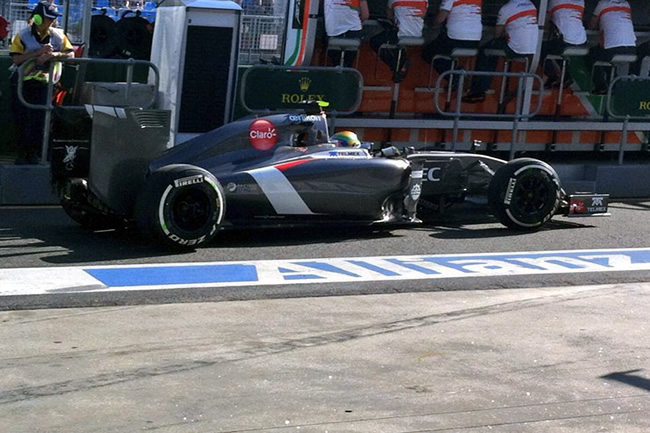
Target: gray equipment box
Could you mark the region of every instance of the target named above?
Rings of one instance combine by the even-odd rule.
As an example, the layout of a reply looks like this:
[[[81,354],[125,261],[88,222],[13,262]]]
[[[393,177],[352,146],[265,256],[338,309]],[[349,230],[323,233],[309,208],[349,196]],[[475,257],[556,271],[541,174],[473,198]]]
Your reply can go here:
[[[154,85],[138,83],[131,83],[130,88],[127,83],[105,82],[83,82],[80,92],[80,104],[82,104],[123,107],[151,107],[155,101],[156,93]]]
[[[169,140],[171,112],[167,110],[148,110],[136,108],[94,107],[92,134],[92,148],[90,160],[90,172],[89,185],[93,193],[117,212],[126,215],[131,215],[137,195],[145,180],[150,162],[166,150]]]

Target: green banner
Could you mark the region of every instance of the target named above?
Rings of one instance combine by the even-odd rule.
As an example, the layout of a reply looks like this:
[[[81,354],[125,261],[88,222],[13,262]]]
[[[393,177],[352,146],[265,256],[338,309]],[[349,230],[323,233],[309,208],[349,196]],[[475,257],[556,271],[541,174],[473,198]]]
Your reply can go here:
[[[622,78],[614,82],[611,94],[611,99],[609,104],[611,113],[617,117],[624,117],[628,115],[632,118],[650,117],[650,80]]]
[[[249,112],[280,111],[299,108],[305,101],[321,100],[329,103],[328,111],[334,111],[345,114],[357,111],[361,101],[362,77],[358,70],[350,68],[330,67],[291,67],[262,65],[249,68],[242,77],[241,94],[242,104]]]

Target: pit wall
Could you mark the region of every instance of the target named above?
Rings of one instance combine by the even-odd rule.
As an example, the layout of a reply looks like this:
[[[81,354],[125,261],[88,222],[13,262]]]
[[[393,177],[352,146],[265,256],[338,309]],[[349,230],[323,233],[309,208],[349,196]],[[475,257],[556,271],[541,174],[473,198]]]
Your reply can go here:
[[[434,93],[425,89],[434,86],[438,76],[434,69],[431,75],[430,65],[420,58],[420,47],[409,47],[408,52],[410,66],[408,76],[399,84],[399,96],[395,119],[432,119],[441,118],[435,109]],[[357,61],[357,68],[362,72],[364,89],[362,102],[358,112],[348,117],[363,118],[386,118],[390,110],[393,93],[392,72],[386,64],[379,59],[367,42],[362,42]],[[591,73],[583,58],[575,58],[568,66],[574,80],[573,85],[563,91],[562,105],[558,120],[566,122],[581,120],[601,122],[605,108],[603,95],[591,95],[592,84]],[[552,142],[584,144],[619,143],[622,138],[620,132],[607,132],[602,137],[600,132],[591,130],[580,131],[578,136],[572,131],[561,131],[554,136],[554,131],[529,131],[525,136],[525,142],[543,144]],[[541,111],[530,121],[555,119],[558,89],[538,89],[537,84],[533,90],[530,107],[536,107],[541,96]],[[389,132],[386,128],[364,128],[363,135],[364,141],[405,143],[414,140],[413,130],[394,128]],[[463,113],[478,113],[487,114],[496,113],[501,83],[500,77],[495,77],[486,98],[482,103],[472,104],[463,103],[461,109]],[[427,145],[450,140],[450,132],[439,129],[420,129],[415,136],[418,142]],[[488,130],[473,130],[470,139],[492,143],[509,143],[512,135],[510,131],[501,131],[496,134]],[[321,43],[316,50],[312,65],[323,65],[329,63]],[[647,138],[642,134],[629,134],[627,143],[636,144],[647,143]],[[523,72],[523,63],[513,61],[510,72]],[[474,69],[474,59],[461,59],[462,65],[469,70]],[[515,98],[505,107],[505,113],[513,114],[515,110]],[[445,107],[446,90],[439,93],[439,107]],[[452,93],[452,104],[447,111],[456,111],[456,93]],[[515,79],[510,79],[508,90],[515,92],[517,83]],[[535,73],[543,78],[543,72],[541,64]],[[503,62],[500,58],[497,71],[503,70]],[[581,150],[585,146],[575,146]]]

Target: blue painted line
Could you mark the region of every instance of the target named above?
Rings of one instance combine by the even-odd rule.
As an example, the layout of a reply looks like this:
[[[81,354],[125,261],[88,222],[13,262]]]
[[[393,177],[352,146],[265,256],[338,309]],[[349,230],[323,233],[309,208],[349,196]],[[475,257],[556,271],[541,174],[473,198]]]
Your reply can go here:
[[[301,273],[295,270],[282,267],[278,267],[278,271],[284,276],[285,280],[289,281],[294,280],[303,280],[312,279],[325,278],[323,277],[311,274],[307,274]]]
[[[390,277],[396,277],[400,275],[396,272],[392,272],[394,271],[387,270],[375,265],[358,260],[348,260],[348,262],[355,265],[382,275]]]
[[[247,282],[258,281],[257,269],[254,265],[238,264],[219,264],[219,265],[157,267],[150,267],[136,268],[132,267],[116,268],[102,268],[84,269],[87,273],[109,287],[136,286],[212,283]]]
[[[347,271],[347,270],[339,268],[328,263],[324,263],[315,261],[302,261],[298,263],[302,266],[304,266],[315,269],[339,274],[344,275],[351,277],[359,277],[359,275],[355,273]]]
[[[191,287],[227,287],[240,286],[259,287],[273,285],[323,283],[350,283],[375,281],[483,277],[506,277],[516,275],[551,274],[574,274],[591,272],[650,271],[650,247],[625,249],[577,250],[562,251],[393,256],[294,259],[207,263],[62,267],[25,269],[0,269],[0,296],[73,292],[80,290],[117,291],[130,289],[153,290]]]

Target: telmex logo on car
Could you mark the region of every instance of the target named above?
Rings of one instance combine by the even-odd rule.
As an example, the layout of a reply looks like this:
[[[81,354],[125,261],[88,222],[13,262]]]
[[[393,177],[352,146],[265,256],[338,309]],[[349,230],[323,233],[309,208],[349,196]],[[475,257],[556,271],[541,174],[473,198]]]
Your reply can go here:
[[[593,213],[606,212],[607,210],[607,196],[596,196],[592,197],[576,196],[571,196],[569,212],[572,215],[581,215],[583,214],[588,215]]]
[[[338,151],[329,151],[327,156],[336,158],[341,157],[361,157],[365,158],[369,155],[364,151],[346,150],[342,150]]]
[[[605,197],[592,197],[591,200],[591,204],[592,205],[587,208],[588,212],[593,213],[602,212],[606,212],[608,207],[604,205],[604,203]]]

